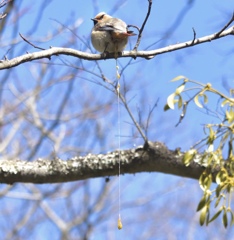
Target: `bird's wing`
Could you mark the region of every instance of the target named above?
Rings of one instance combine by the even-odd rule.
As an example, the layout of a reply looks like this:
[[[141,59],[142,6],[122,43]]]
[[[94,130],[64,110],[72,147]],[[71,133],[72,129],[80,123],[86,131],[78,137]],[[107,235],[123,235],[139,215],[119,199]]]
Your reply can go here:
[[[122,28],[122,26],[119,27],[110,23],[107,23],[103,24],[99,24],[101,25],[97,26],[97,30],[102,31],[113,31],[122,32],[126,32],[126,29]]]

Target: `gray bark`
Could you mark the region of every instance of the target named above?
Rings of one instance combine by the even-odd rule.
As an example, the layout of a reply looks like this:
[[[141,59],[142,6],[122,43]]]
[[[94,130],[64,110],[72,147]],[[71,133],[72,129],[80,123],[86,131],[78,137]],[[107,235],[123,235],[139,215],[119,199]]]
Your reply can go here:
[[[38,159],[34,161],[10,160],[1,160],[0,171],[0,179],[1,183],[6,183],[11,184],[17,182],[44,183],[55,183],[73,181],[99,177],[106,177],[118,175],[119,167],[119,150],[104,154],[89,154],[85,156],[79,156],[66,160],[62,160],[58,158],[52,160],[44,159]],[[190,164],[187,168],[182,162],[183,153],[176,151],[169,150],[163,143],[157,142],[150,142],[142,146],[132,149],[120,151],[121,159],[121,174],[130,174],[144,172],[158,172],[191,178],[198,179],[204,169],[205,168],[195,163]]]

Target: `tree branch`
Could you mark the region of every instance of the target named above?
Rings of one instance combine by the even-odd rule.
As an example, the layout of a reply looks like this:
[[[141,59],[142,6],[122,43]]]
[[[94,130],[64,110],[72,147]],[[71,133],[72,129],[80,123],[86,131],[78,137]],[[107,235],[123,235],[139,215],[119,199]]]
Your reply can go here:
[[[231,18],[227,24],[218,32],[217,31],[216,36],[219,36],[224,30],[228,28],[229,25],[230,27],[230,25],[234,20],[234,11],[233,14]]]
[[[43,159],[28,162],[19,160],[1,160],[0,171],[0,179],[1,183],[6,183],[11,184],[15,182],[46,183],[55,183],[73,181],[99,177],[104,177],[118,175],[119,150],[105,154],[99,154],[97,155],[89,154],[83,157],[75,157],[65,161],[57,158],[53,160]],[[121,158],[121,173],[125,174],[129,173],[130,174],[141,172],[158,172],[196,179],[198,179],[203,171],[205,169],[198,164],[194,163],[187,167],[182,162],[182,158],[183,154],[170,150],[163,144],[159,142],[149,142],[144,146],[140,146],[134,149],[124,150],[120,150]]]
[[[88,60],[101,60],[106,59],[115,58],[114,54],[110,54],[105,58],[100,54],[93,54],[76,50],[75,49],[67,48],[51,47],[50,49],[32,53],[28,53],[24,55],[14,58],[10,60],[6,58],[6,60],[0,60],[0,70],[12,68],[17,66],[23,63],[45,58],[50,58],[55,55],[65,55],[72,56],[83,59]],[[139,57],[149,59],[153,58],[157,55],[178,50],[181,49],[191,47],[196,45],[214,40],[230,35],[234,35],[234,28],[233,26],[222,32],[219,34],[215,33],[210,35],[195,39],[195,40],[185,42],[172,45],[162,48],[154,50],[146,51],[127,51],[123,52],[119,58],[126,57],[132,57],[134,58]]]
[[[149,4],[148,7],[148,11],[146,15],[146,17],[143,23],[141,29],[140,27],[138,38],[135,46],[133,50],[137,51],[139,45],[141,40],[142,34],[143,31],[147,21],[150,15],[152,4],[152,0],[148,0]]]

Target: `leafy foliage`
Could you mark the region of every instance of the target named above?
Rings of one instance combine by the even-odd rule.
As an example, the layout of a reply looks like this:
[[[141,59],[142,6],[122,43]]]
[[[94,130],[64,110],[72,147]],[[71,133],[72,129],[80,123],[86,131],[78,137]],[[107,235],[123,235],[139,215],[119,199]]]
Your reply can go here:
[[[182,84],[168,97],[166,105],[163,110],[174,109],[176,104],[180,110],[182,107],[182,112],[179,123],[181,122],[186,113],[188,104],[193,100],[197,107],[202,108],[208,103],[208,92],[218,95],[222,99],[224,99],[220,105],[224,110],[223,118],[219,123],[213,124],[206,124],[204,129],[207,136],[186,152],[183,157],[183,163],[187,166],[189,166],[193,160],[206,168],[201,175],[199,181],[200,186],[203,192],[203,195],[197,207],[197,211],[200,211],[200,225],[207,225],[222,215],[222,221],[225,228],[229,225],[234,225],[234,213],[231,207],[231,201],[234,190],[234,155],[233,150],[234,128],[234,98],[228,97],[222,93],[213,88],[211,84],[209,83],[205,85],[191,80],[183,76],[178,76],[172,80],[173,82],[183,80]],[[196,91],[194,95],[185,101],[183,98],[183,92]],[[185,87],[189,82],[196,86],[186,90]],[[211,217],[211,205],[215,212]],[[204,149],[199,155],[198,153],[200,149]],[[232,95],[232,89],[229,94]],[[217,184],[212,184],[214,182]]]

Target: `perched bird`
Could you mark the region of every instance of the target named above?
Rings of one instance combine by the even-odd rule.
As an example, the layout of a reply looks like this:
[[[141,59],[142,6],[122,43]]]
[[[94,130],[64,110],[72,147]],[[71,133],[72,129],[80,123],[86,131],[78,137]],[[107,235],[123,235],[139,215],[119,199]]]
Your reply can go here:
[[[109,53],[115,53],[115,57],[117,58],[117,53],[122,52],[125,48],[128,42],[128,38],[127,37],[137,35],[132,32],[134,31],[129,31],[126,23],[120,19],[116,18],[114,18],[104,12],[101,12],[94,17],[96,18],[90,19],[94,22],[94,26],[92,30],[91,36],[91,40],[93,45],[96,50],[102,53],[108,52]]]

